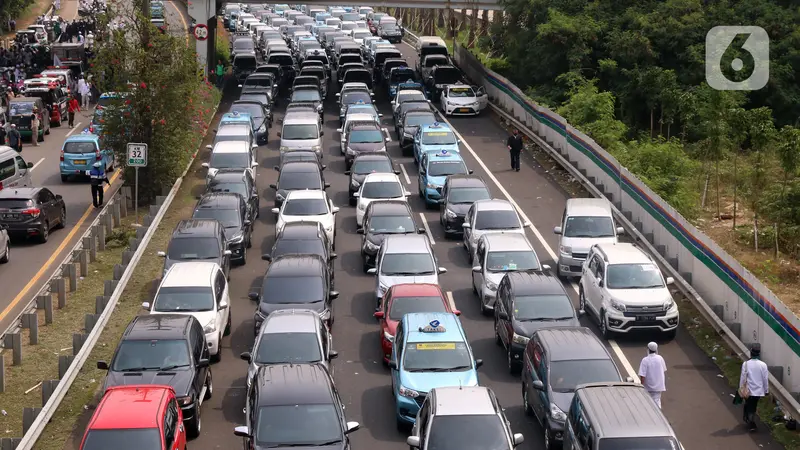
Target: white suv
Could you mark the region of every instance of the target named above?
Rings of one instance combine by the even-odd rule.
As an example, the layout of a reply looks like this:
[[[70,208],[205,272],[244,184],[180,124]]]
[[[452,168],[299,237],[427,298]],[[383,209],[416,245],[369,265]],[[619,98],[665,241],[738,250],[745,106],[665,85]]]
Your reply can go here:
[[[589,313],[597,319],[603,336],[607,338],[614,333],[627,333],[633,330],[647,329],[662,331],[670,339],[675,336],[679,322],[679,311],[667,287],[674,282],[671,277],[664,278],[660,269],[650,257],[635,245],[628,243],[604,243],[594,245],[590,250],[583,267],[579,285],[580,309]]]

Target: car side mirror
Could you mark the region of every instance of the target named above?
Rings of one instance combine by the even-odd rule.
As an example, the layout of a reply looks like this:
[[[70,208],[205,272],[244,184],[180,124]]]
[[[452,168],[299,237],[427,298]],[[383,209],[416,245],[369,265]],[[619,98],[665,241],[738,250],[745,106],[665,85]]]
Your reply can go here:
[[[348,170],[344,172],[344,175],[348,175],[347,176],[351,175],[351,171]]]
[[[551,266],[545,264],[543,265],[542,266],[542,270],[545,271],[549,271],[551,270]]]
[[[148,302],[143,302],[142,305],[141,305],[144,310],[150,311],[151,309],[151,304]]]
[[[515,433],[513,436],[513,443],[515,447],[518,446],[524,442],[524,438],[523,434],[519,433]]]
[[[248,294],[248,298],[253,301],[259,301],[259,294],[256,292],[251,292],[249,293]]]
[[[242,88],[244,86],[242,84],[238,84],[237,86],[238,88]]]
[[[218,307],[218,309],[223,310],[223,309],[227,309],[229,306],[229,305],[225,300],[221,301]]]
[[[418,448],[420,447],[420,438],[417,436],[408,436],[406,442],[409,447]]]
[[[157,254],[159,257],[166,257],[166,252],[162,251],[157,252]]]
[[[333,300],[338,298],[340,294],[338,291],[330,291],[329,294],[330,299]]]
[[[343,129],[342,128],[338,128],[337,127],[336,132],[341,133],[343,132]]]
[[[674,280],[675,281],[673,277],[667,277],[666,280],[665,279],[667,285],[671,285],[674,284]]]
[[[467,229],[471,228],[471,225],[470,224],[465,222],[466,223],[462,223],[462,227],[463,229]]]
[[[109,370],[109,367],[107,362],[103,361],[97,361],[96,365],[97,369],[102,370]]]
[[[338,208],[340,207],[332,207],[331,210],[332,214],[334,214],[338,213],[340,209]]]
[[[633,377],[628,376],[627,378],[626,376],[626,382],[633,383],[635,382],[633,378]]]
[[[212,150],[213,148],[213,146],[211,145],[206,145],[205,148],[209,150]],[[215,129],[214,131],[216,131]]]
[[[475,362],[475,368],[477,369],[481,367],[483,365],[484,361],[481,359],[476,359]]]
[[[324,130],[321,130],[319,133],[320,136],[324,136],[325,133]]]
[[[369,270],[368,268],[367,274],[374,275],[377,273],[377,269],[375,268],[370,268]]]
[[[502,320],[509,320],[509,317],[507,313],[503,311],[498,311],[498,318]]]
[[[197,367],[200,368],[208,367],[210,364],[210,363],[209,359],[201,358],[197,363]]]
[[[544,391],[544,386],[542,381],[538,380],[534,380],[532,383],[532,386],[535,390]]]
[[[476,273],[480,273],[482,271],[482,267],[478,265],[472,267],[472,271]]]
[[[27,162],[26,166],[28,169],[32,169],[34,165],[32,162]]]
[[[277,189],[277,188],[276,184],[271,184],[268,186],[272,189]]]
[[[205,162],[201,164],[201,167],[205,168],[209,168],[210,167],[209,163]]]
[[[250,352],[244,352],[240,354],[240,359],[241,359],[248,362],[248,363],[251,362],[252,358],[252,356]]]
[[[621,235],[625,234],[625,231],[623,227],[617,227],[616,230],[617,235]]]
[[[331,184],[329,183],[324,183],[324,189],[330,188],[331,186]]]
[[[228,256],[232,255],[232,251],[230,250],[225,250],[223,253],[224,256]]]
[[[338,258],[338,254],[334,252],[332,253],[330,253],[329,258],[330,260],[334,260],[334,259]]]
[[[397,370],[398,368],[397,362],[392,360],[388,362],[388,366],[390,369],[394,369]]]
[[[274,214],[279,214],[280,210],[279,208],[272,208],[271,211]]]
[[[531,222],[527,221],[526,221],[524,222],[523,223],[523,228],[531,227],[532,226]]]
[[[443,267],[438,267],[438,274],[443,274],[447,273],[447,269]]]
[[[355,192],[353,195],[354,198],[358,198],[360,197],[360,193],[359,192]]]
[[[240,437],[244,438],[248,438],[250,437],[249,430],[247,426],[236,426],[234,430],[234,435]]]
[[[562,233],[562,227],[558,226],[553,228],[553,233],[557,235],[561,235]]]
[[[385,315],[386,314],[382,311],[377,311],[372,315],[376,318],[379,319],[383,319]]]

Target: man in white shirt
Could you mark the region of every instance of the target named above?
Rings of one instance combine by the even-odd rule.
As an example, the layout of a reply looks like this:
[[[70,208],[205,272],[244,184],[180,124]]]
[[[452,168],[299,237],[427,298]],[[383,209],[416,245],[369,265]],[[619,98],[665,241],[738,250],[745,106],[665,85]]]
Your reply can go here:
[[[661,409],[661,394],[666,391],[665,382],[665,373],[667,369],[664,359],[658,353],[658,345],[655,341],[648,344],[648,354],[641,361],[638,375],[639,375],[642,384],[657,406]]]
[[[739,389],[740,395],[744,390],[746,395],[742,395],[744,401],[743,410],[743,418],[745,423],[752,432],[757,430],[755,419],[759,400],[769,393],[769,373],[767,364],[760,360],[760,353],[761,349],[760,344],[756,343],[751,348],[751,358],[743,363],[740,378]]]
[[[81,98],[81,106],[84,110],[88,110],[89,105],[90,93],[90,89],[88,83],[82,76],[78,82],[78,86],[77,88]]]

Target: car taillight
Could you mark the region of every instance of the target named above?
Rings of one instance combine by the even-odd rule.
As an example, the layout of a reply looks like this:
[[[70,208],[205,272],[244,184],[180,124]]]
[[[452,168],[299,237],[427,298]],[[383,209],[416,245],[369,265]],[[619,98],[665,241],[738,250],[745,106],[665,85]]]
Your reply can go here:
[[[25,215],[29,215],[33,217],[34,218],[38,217],[42,211],[38,208],[30,208],[22,211],[21,214]]]
[[[60,161],[63,162],[64,160],[64,154],[63,149],[60,154]]]
[[[95,154],[96,159],[100,160],[99,159],[101,158],[101,154],[100,151],[96,151]]]
[[[0,189],[1,191],[4,187],[2,182],[0,182]]]

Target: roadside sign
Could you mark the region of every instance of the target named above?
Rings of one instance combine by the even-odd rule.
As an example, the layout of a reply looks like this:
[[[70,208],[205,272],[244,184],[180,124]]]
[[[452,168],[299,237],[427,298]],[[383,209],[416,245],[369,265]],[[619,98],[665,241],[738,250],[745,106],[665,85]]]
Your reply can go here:
[[[147,163],[148,145],[144,143],[127,143],[127,165],[130,167],[146,167]]]
[[[195,38],[200,41],[204,41],[208,39],[209,33],[207,25],[203,24],[196,24],[194,28],[193,33]]]

